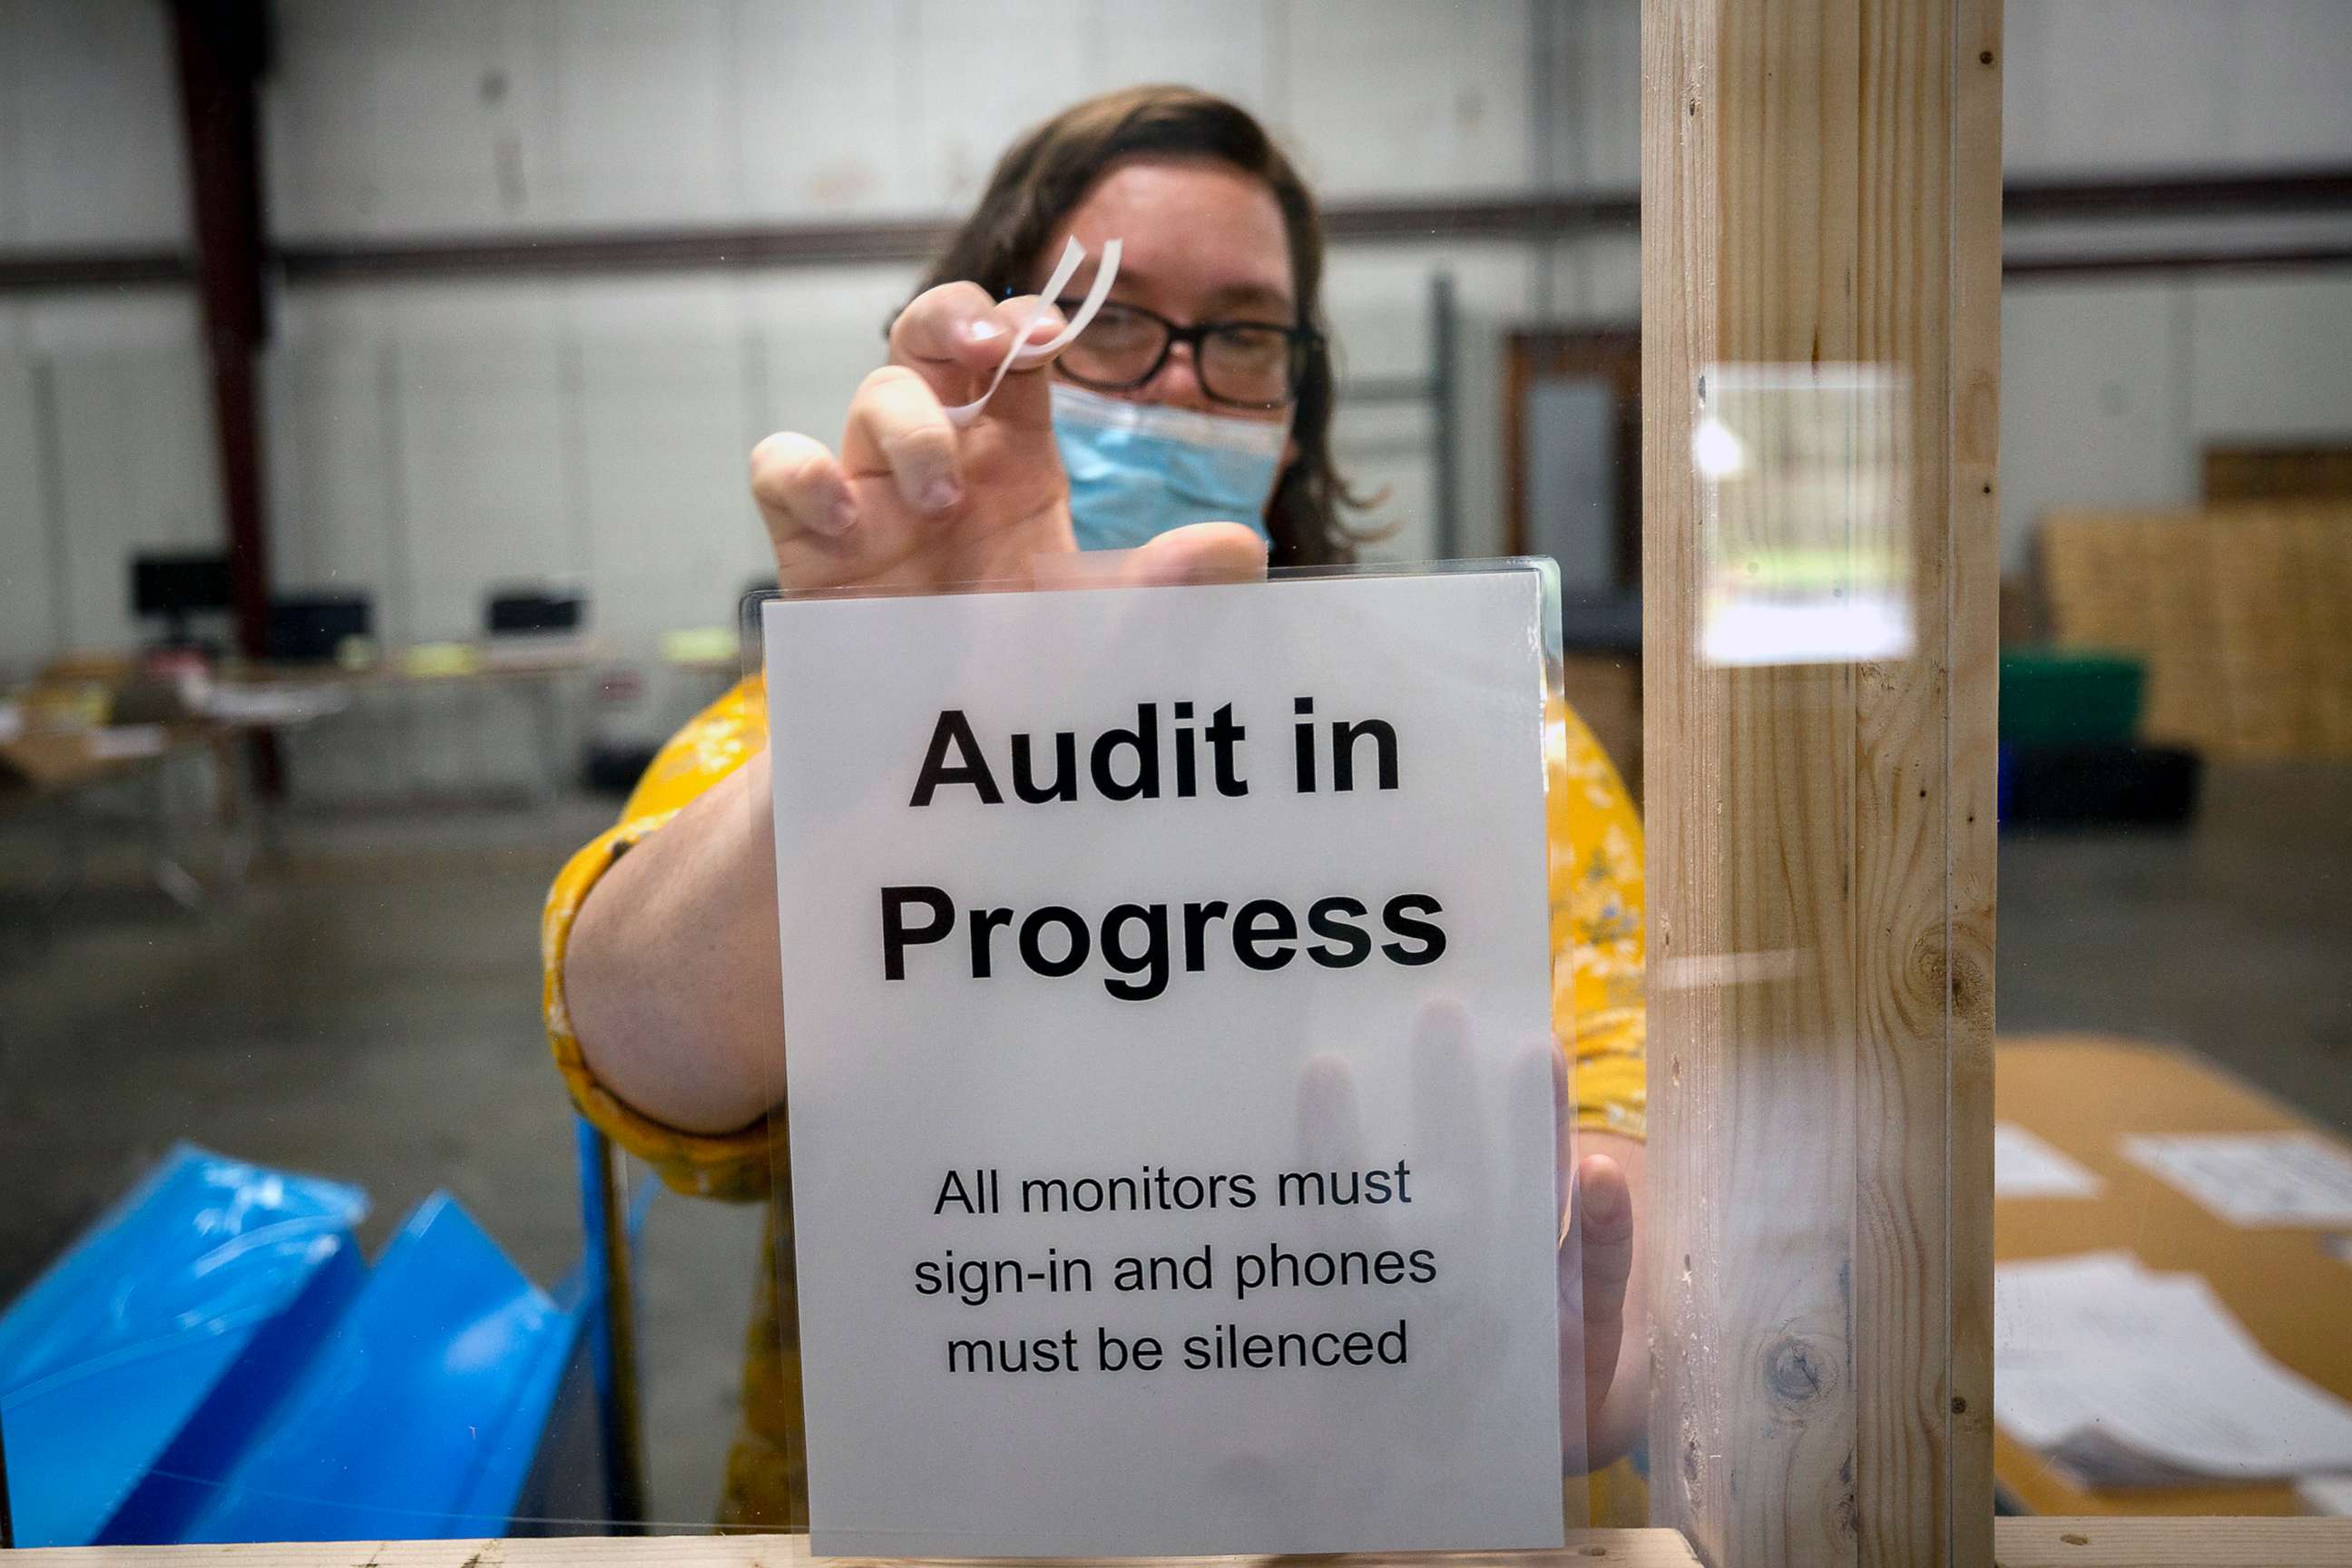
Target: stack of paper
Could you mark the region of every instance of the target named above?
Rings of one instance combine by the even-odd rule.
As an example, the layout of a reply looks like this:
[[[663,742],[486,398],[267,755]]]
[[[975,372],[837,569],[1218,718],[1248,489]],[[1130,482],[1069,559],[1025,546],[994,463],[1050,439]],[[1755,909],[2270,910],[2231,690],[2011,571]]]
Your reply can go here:
[[[294,726],[340,712],[350,705],[351,696],[347,687],[332,682],[304,681],[217,685],[210,689],[197,705],[199,710],[220,722],[258,727]]]
[[[2149,1272],[2126,1252],[2105,1252],[2004,1265],[1996,1272],[1996,1420],[2008,1431],[2090,1487],[2167,1486],[2221,1479],[2276,1479],[2352,1469],[2352,1406],[2271,1360],[2199,1276]]]

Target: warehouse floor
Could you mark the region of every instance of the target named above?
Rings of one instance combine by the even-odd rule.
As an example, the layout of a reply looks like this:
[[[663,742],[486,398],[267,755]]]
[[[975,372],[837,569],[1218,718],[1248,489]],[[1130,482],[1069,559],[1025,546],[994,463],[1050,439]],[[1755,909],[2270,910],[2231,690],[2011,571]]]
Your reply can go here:
[[[434,1187],[451,1190],[538,1279],[551,1282],[579,1257],[570,1119],[538,1029],[537,904],[564,851],[603,826],[608,808],[583,801],[555,809],[296,820],[238,900],[192,917],[145,888],[132,854],[97,854],[77,891],[58,894],[36,826],[0,830],[0,1099],[8,1129],[0,1163],[13,1201],[0,1214],[0,1300],[13,1295],[75,1231],[175,1140],[358,1181],[372,1192],[371,1247]],[[2198,830],[2188,836],[2013,835],[2003,841],[1999,985],[2002,1032],[2096,1028],[2189,1043],[2339,1131],[2352,1120],[2352,768],[2295,765],[2216,773]],[[665,1198],[651,1210],[642,1269],[646,1414],[656,1514],[685,1527],[707,1521],[721,1473],[757,1254],[758,1211]]]

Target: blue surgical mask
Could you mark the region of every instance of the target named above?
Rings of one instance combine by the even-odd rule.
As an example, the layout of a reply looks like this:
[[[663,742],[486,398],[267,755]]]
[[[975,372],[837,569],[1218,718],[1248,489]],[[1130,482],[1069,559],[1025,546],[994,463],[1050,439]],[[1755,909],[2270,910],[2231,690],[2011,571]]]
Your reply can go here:
[[[1287,423],[1248,420],[1105,396],[1057,381],[1051,387],[1053,428],[1070,487],[1070,506],[1076,542],[1081,551],[1133,547],[1178,526],[1211,521],[1237,521],[1266,538],[1263,512],[1273,489],[1288,435]]]

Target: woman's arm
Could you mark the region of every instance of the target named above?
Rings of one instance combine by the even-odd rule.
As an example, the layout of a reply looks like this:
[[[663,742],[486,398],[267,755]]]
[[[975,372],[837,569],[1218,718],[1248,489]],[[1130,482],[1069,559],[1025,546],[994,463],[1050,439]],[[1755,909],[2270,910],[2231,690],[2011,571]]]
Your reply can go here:
[[[1054,447],[1044,365],[1027,363],[1005,378],[982,418],[963,428],[947,419],[941,400],[969,400],[987,381],[1035,301],[992,301],[973,284],[948,284],[919,296],[892,329],[892,363],[866,378],[847,412],[839,456],[804,435],[771,436],[751,454],[751,486],[785,589],[949,590],[964,583],[1024,581],[1074,551],[1066,479]],[[762,736],[751,757],[612,862],[580,904],[568,938],[551,948],[551,985],[594,1085],[659,1125],[689,1134],[737,1131],[782,1101],[785,1079],[770,770]],[[1203,523],[1170,531],[1122,557],[1116,578],[1136,584],[1244,580],[1265,573],[1264,545],[1237,523]],[[1049,335],[1061,322],[1050,308],[1032,331]]]
[[[912,303],[892,330],[892,363],[866,378],[848,408],[838,455],[810,437],[782,433],[761,441],[751,457],[751,487],[785,589],[947,587],[966,577],[1009,574],[1036,554],[1072,548],[1064,479],[1053,449],[1043,370],[1010,374],[985,418],[961,431],[944,416],[941,396],[962,397],[994,364],[1034,301],[994,302],[970,284],[933,289]],[[770,770],[763,735],[752,735],[753,755],[613,862],[580,905],[552,973],[583,1061],[599,1087],[651,1121],[687,1133],[734,1131],[782,1102],[785,1082]]]
[[[778,923],[767,752],[762,748],[614,861],[581,906],[572,929],[564,966],[564,996],[583,1056],[600,1084],[645,1116],[683,1131],[711,1134],[742,1129],[782,1100],[784,1079]]]

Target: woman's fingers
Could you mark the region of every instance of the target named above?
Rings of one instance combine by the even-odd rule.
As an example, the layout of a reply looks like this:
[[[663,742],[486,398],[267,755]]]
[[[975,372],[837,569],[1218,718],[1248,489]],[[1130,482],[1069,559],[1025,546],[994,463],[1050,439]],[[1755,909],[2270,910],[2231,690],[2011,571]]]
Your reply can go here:
[[[890,360],[895,363],[919,368],[958,366],[991,360],[985,346],[994,301],[975,282],[961,281],[940,285],[918,296],[894,321],[889,334]],[[1003,337],[994,333],[995,358],[1003,353]]]
[[[963,497],[956,429],[948,418],[937,394],[919,373],[894,364],[870,373],[852,403],[843,440],[842,468],[852,478],[888,477],[906,503],[919,513],[939,513],[955,507]]]
[[[973,283],[943,284],[919,296],[894,323],[891,333],[891,362],[919,373],[942,404],[961,404],[977,398],[989,389],[1017,333],[1028,343],[1044,342],[1061,331],[1065,320],[1059,309],[1028,295],[995,302]],[[1046,401],[1036,382],[1022,379],[1050,361],[1025,354],[1014,363],[989,409],[1000,421],[1044,427]]]
[[[1207,522],[1173,528],[1136,547],[1040,556],[1032,563],[1037,584],[1042,587],[1131,587],[1238,583],[1264,580],[1267,568],[1267,547],[1255,532],[1235,522]]]
[[[1267,545],[1255,532],[1236,522],[1211,522],[1187,525],[1166,531],[1129,553],[1129,581],[1139,584],[1171,584],[1250,582],[1265,578],[1267,567]]]
[[[1013,335],[1028,324],[1027,342],[1044,342],[1060,331],[1065,321],[1059,310],[1029,295],[995,301],[975,283],[957,282],[937,286],[913,300],[893,324],[889,337],[892,363],[941,374],[990,376],[1005,356]],[[956,395],[959,386],[934,384],[943,398]]]
[[[1623,1169],[1609,1155],[1593,1154],[1580,1162],[1576,1170],[1574,1215],[1580,1252],[1584,1352],[1588,1405],[1596,1408],[1606,1394],[1620,1356],[1624,1310],[1633,1261],[1634,1228],[1632,1193]]]
[[[856,507],[845,475],[831,451],[812,437],[793,433],[777,433],[763,439],[753,449],[750,461],[751,492],[773,544],[780,544],[798,532],[835,535],[846,531],[856,521]]]

